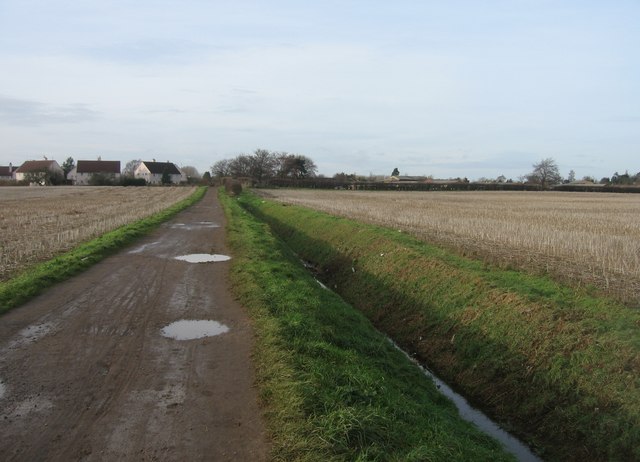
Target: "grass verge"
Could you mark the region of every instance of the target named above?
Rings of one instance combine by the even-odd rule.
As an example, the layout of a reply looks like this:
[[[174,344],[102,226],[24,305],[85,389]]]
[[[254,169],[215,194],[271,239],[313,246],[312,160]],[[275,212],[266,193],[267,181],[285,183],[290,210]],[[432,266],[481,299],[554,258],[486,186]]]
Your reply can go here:
[[[199,187],[190,197],[177,203],[163,211],[152,216],[124,226],[83,244],[72,250],[43,263],[38,264],[7,281],[0,283],[0,314],[24,303],[31,298],[39,294],[46,288],[54,284],[65,280],[81,272],[126,245],[147,233],[182,210],[200,200],[206,192],[207,187]]]
[[[257,337],[254,355],[261,396],[273,445],[272,458],[279,461],[440,461],[458,460],[489,461],[513,460],[494,440],[459,418],[456,408],[437,391],[433,383],[380,333],[376,331],[368,320],[334,293],[321,287],[286,246],[272,234],[267,226],[241,208],[238,201],[221,193],[220,198],[228,218],[228,239],[234,255],[231,274],[234,290],[242,303],[250,310]]]
[[[299,256],[315,265],[323,280],[402,346],[430,365],[441,376],[505,426],[531,444],[547,460],[640,460],[640,313],[612,301],[559,285],[550,279],[496,269],[473,260],[462,258],[393,230],[368,225],[293,206],[286,206],[247,195],[241,198],[242,206],[263,221]]]

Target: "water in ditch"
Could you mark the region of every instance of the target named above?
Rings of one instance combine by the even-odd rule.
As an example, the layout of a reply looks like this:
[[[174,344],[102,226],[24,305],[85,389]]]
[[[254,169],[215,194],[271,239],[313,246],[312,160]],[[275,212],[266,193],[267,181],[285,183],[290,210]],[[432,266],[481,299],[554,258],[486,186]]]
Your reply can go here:
[[[517,457],[520,462],[541,462],[542,460],[537,456],[522,442],[504,430],[497,424],[480,411],[472,407],[463,396],[457,393],[448,385],[429,370],[418,362],[403,350],[392,340],[387,337],[390,342],[410,360],[420,368],[434,383],[439,391],[453,402],[457,408],[460,416],[465,420],[470,422],[477,426],[483,432],[488,434],[501,443],[507,451]],[[314,266],[309,262],[301,260],[306,269],[312,273],[317,283],[326,290],[331,290],[317,278],[317,272]]]
[[[463,396],[457,393],[443,381],[413,358],[390,339],[388,340],[409,359],[420,368],[425,375],[432,379],[439,391],[453,402],[457,408],[460,416],[465,420],[474,424],[481,430],[500,442],[508,452],[514,455],[522,462],[541,462],[542,460],[533,453],[526,445],[504,430],[482,412],[472,407]]]

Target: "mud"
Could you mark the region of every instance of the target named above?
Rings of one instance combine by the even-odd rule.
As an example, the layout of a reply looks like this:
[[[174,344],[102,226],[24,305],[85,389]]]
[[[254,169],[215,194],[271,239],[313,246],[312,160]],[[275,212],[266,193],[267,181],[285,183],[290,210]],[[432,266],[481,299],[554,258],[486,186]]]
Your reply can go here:
[[[191,265],[175,260],[175,256],[211,251],[229,255],[224,239],[224,216],[212,190],[201,202],[185,211],[135,245],[99,263],[81,275],[47,290],[42,296],[0,317],[0,459],[4,461],[54,461],[213,460],[217,461],[266,460],[269,448],[261,417],[250,358],[253,335],[245,312],[230,295],[227,281],[228,263]],[[230,328],[225,334],[180,342],[161,336],[162,328],[180,319],[214,319]]]

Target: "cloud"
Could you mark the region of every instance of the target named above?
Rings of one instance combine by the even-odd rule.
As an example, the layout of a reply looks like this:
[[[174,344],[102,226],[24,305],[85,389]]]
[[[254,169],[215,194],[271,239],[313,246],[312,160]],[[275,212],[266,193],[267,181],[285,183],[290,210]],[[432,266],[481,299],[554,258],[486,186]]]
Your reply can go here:
[[[99,112],[91,109],[83,104],[77,104],[55,105],[34,101],[7,97],[0,95],[0,121],[4,122],[11,125],[34,126],[49,124],[71,124],[80,123],[95,119],[101,116]]]
[[[196,60],[213,50],[220,50],[220,47],[207,45],[189,40],[154,38],[140,40],[124,41],[119,43],[82,48],[79,53],[86,58],[107,61],[120,64],[146,66],[152,64],[183,65]]]

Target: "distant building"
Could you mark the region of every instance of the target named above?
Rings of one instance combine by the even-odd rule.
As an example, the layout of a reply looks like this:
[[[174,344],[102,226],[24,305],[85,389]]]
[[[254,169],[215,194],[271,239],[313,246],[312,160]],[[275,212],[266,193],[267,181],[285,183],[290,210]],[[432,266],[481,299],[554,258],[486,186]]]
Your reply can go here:
[[[162,184],[162,178],[164,174],[168,175],[169,179],[172,184],[178,184],[182,182],[183,176],[179,168],[174,164],[170,162],[154,162],[142,161],[134,171],[134,178],[142,178],[146,180],[147,184]]]
[[[0,181],[8,181],[15,180],[15,172],[17,169],[17,167],[15,167],[11,164],[8,165],[10,166],[0,166]]]
[[[29,180],[31,184],[38,184],[43,185],[55,183],[55,180],[64,181],[64,172],[58,163],[54,160],[41,160],[37,161],[25,161],[15,172],[15,177],[16,181],[20,181]]]
[[[67,180],[69,180],[75,185],[90,185],[92,179],[97,180],[94,176],[99,176],[99,182],[103,184],[108,183],[114,183],[119,181],[121,173],[120,168],[120,161],[84,160],[78,160],[76,166],[67,175]]]

